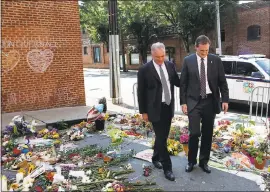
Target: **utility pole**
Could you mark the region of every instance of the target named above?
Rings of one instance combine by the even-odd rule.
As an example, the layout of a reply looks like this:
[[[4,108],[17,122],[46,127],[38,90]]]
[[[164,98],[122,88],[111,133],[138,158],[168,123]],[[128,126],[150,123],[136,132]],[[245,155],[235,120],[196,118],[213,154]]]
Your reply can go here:
[[[117,19],[117,0],[110,0],[108,1],[109,15],[109,51],[110,59],[109,58],[110,65],[110,95],[112,99],[112,103],[115,104],[121,104],[122,102],[120,84],[120,70],[119,43],[119,39]]]
[[[222,55],[222,51],[221,40],[221,36],[220,23],[220,19],[219,4],[219,0],[216,0],[216,13],[217,23],[217,27],[216,31],[217,29],[218,44],[217,50],[216,53],[220,55]]]

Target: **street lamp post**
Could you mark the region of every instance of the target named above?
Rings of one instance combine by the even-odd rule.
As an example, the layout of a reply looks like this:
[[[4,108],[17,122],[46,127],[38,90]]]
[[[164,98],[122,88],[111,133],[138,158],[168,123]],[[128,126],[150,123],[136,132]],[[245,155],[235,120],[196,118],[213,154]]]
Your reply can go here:
[[[109,50],[110,60],[109,58],[110,66],[110,95],[112,99],[112,103],[115,104],[121,104],[122,102],[120,84],[120,75],[119,46],[119,37],[117,19],[117,0],[110,0],[108,1],[109,15]]]

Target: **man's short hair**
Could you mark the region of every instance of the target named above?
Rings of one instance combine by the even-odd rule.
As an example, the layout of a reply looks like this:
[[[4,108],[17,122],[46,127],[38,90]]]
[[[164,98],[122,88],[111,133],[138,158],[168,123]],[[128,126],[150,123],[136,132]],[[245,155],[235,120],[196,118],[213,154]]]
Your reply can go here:
[[[165,45],[164,44],[160,42],[155,42],[157,43],[152,44],[151,48],[151,52],[157,49],[163,49],[165,52]]]
[[[208,37],[204,35],[199,35],[201,36],[198,36],[195,42],[195,46],[198,47],[201,43],[202,45],[209,44],[210,46],[211,42]]]

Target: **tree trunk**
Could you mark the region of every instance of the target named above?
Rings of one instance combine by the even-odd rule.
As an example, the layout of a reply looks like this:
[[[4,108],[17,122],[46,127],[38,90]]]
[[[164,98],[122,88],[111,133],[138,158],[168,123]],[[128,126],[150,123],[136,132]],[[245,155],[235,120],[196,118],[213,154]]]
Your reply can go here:
[[[142,51],[141,49],[140,52],[142,60],[142,64],[148,63],[147,62],[147,49],[143,48],[142,47]]]
[[[182,37],[184,47],[187,54],[191,53],[190,52],[189,45],[189,41],[188,37]]]

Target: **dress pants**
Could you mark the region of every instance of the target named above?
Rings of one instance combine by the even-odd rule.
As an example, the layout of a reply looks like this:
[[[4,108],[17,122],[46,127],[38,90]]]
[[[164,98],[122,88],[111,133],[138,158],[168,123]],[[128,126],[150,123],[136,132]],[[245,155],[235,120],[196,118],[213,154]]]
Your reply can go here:
[[[172,171],[172,165],[169,153],[167,149],[167,139],[169,135],[171,124],[172,117],[171,106],[164,103],[161,104],[161,109],[160,120],[157,122],[152,122],[154,133],[155,131],[155,135],[154,152],[152,157],[152,161],[160,161],[163,166],[164,173],[166,171]]]
[[[214,105],[213,106],[214,100],[212,94],[208,94],[207,96],[208,97],[203,99],[201,98],[196,106],[188,113],[189,123],[189,128],[190,134],[189,143],[188,162],[193,164],[197,164],[197,158],[198,148],[199,138],[201,135],[201,143],[199,159],[199,163],[202,164],[207,164],[210,158],[210,154],[212,143],[212,138],[215,118]]]

